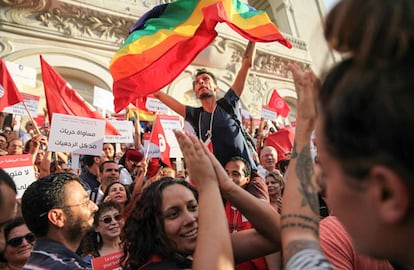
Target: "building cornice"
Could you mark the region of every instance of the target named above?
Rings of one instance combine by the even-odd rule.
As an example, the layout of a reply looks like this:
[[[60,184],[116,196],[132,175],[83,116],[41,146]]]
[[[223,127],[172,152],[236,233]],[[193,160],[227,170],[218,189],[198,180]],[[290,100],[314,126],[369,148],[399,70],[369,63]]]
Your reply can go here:
[[[136,20],[128,16],[106,12],[85,7],[84,5],[79,5],[58,1],[36,0],[29,1],[19,0],[0,0],[0,6],[4,7],[1,11],[0,18],[3,22],[18,25],[28,31],[39,32],[48,32],[60,37],[77,39],[78,40],[89,40],[117,47],[124,41],[128,34],[128,30]]]

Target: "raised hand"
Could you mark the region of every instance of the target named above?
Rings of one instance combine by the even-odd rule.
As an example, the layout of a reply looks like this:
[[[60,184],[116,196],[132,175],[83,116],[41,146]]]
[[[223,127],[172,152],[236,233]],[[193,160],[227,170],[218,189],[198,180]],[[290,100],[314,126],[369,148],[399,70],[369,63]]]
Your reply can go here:
[[[208,155],[209,151],[207,150],[205,145],[197,138],[194,135],[186,133],[182,131],[174,131],[174,132],[183,154],[190,179],[197,187],[199,189],[208,184],[213,183],[218,184],[217,179],[216,172],[210,159]]]
[[[317,91],[320,85],[319,80],[312,71],[303,71],[298,65],[294,64],[289,64],[288,67],[292,73],[298,98],[297,105],[297,118],[302,120],[309,125],[301,126],[307,130],[305,131],[313,131],[315,121],[317,116],[317,107],[316,105]]]
[[[245,64],[249,66],[247,67],[251,67],[253,63],[255,49],[256,43],[251,41],[250,40],[247,46],[242,60],[243,64]]]

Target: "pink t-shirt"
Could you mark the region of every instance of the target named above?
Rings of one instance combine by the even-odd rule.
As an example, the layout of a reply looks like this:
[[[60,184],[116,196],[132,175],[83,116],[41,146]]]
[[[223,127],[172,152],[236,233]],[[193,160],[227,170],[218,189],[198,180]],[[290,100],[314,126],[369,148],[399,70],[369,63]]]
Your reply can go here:
[[[351,270],[353,269],[358,270],[393,270],[393,268],[389,262],[385,260],[377,260],[361,254],[357,252],[354,248],[350,237],[339,221],[335,216],[328,216],[320,222],[320,242],[323,252],[330,262],[334,265],[336,269]]]

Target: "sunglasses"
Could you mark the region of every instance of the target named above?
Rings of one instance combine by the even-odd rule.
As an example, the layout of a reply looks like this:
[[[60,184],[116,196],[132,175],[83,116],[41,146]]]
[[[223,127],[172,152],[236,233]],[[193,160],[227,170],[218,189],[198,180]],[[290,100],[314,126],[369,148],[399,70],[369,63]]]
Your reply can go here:
[[[33,233],[29,233],[25,235],[20,237],[16,237],[11,239],[6,242],[7,244],[8,245],[15,248],[19,247],[22,243],[23,242],[23,238],[26,239],[27,242],[31,244],[36,240],[35,235]]]
[[[133,166],[137,166],[138,164],[138,162],[128,159],[128,160]]]
[[[116,215],[112,217],[110,216],[106,216],[103,218],[99,220],[103,222],[106,224],[110,224],[112,221],[112,220],[116,221],[120,221],[122,218],[123,217],[119,214]]]

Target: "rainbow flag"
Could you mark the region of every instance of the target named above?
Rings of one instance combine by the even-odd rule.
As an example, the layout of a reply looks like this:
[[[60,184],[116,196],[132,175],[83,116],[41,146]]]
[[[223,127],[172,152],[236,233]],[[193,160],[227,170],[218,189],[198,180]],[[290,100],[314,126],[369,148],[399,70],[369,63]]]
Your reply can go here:
[[[194,58],[214,40],[218,33],[214,29],[217,23],[225,22],[233,29],[247,39],[256,42],[270,42],[277,41],[290,48],[291,44],[283,37],[278,29],[270,20],[265,12],[257,10],[239,0],[179,0],[174,2],[157,6],[142,16],[130,30],[130,35],[113,57],[110,66],[110,71],[114,80],[113,88],[115,111],[118,112],[124,108],[137,97],[148,95],[161,89],[173,80],[192,62]]]

